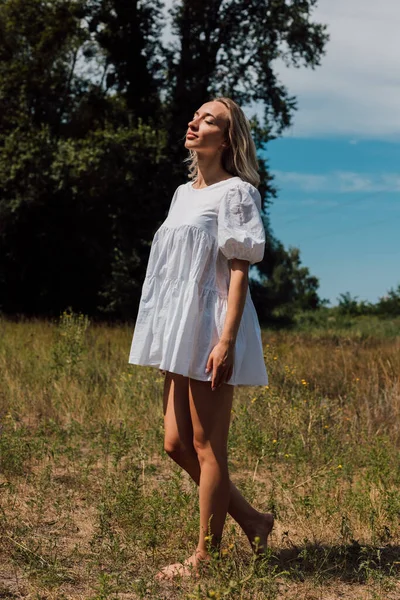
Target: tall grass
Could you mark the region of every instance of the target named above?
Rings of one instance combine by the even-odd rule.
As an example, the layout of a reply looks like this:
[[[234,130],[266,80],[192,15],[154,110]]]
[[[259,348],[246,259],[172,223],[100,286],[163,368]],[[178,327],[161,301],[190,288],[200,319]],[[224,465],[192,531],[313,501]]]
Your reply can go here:
[[[188,557],[197,541],[198,501],[196,485],[163,453],[162,375],[156,368],[131,366],[127,362],[133,327],[129,324],[114,327],[92,323],[83,315],[66,312],[55,322],[33,320],[19,323],[0,319],[0,566],[0,597],[65,598],[247,598],[383,598],[399,598],[400,452],[400,337],[363,331],[263,331],[265,358],[270,377],[270,386],[236,389],[229,442],[230,471],[232,479],[257,509],[274,512],[276,519],[269,556],[255,563],[244,535],[228,515],[224,537],[223,560],[213,561],[211,571],[197,583],[189,580],[160,585],[153,576],[161,566]]]

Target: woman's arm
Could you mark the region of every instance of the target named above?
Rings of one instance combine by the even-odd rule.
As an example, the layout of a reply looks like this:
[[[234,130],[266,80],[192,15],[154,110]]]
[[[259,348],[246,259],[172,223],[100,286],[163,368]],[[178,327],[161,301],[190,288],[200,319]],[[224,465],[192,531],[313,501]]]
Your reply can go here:
[[[222,334],[219,340],[234,346],[239,328],[244,308],[248,286],[248,279],[249,261],[234,258],[230,260],[231,266],[231,274],[228,298],[227,313]]]
[[[244,308],[248,287],[248,279],[249,261],[234,258],[230,260],[231,270],[231,274],[228,297],[227,312],[223,329],[219,342],[213,349],[207,362],[206,371],[213,370],[212,383],[212,390],[229,380],[232,375],[234,360],[234,350],[237,336]]]

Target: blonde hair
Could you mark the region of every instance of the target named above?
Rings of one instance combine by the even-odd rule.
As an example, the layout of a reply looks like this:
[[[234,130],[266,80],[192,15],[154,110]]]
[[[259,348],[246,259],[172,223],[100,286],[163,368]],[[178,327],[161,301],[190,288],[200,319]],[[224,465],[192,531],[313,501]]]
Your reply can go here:
[[[228,126],[226,133],[226,139],[229,143],[228,147],[223,150],[221,157],[221,162],[224,169],[234,176],[238,176],[243,180],[248,182],[257,188],[260,182],[260,177],[258,171],[259,166],[258,163],[255,144],[251,134],[250,124],[243,111],[238,104],[231,99],[226,97],[219,97],[209,100],[221,102],[228,108],[229,112]],[[189,149],[189,156],[183,161],[188,163],[189,179],[195,179],[198,174],[198,166],[197,153],[193,150]]]

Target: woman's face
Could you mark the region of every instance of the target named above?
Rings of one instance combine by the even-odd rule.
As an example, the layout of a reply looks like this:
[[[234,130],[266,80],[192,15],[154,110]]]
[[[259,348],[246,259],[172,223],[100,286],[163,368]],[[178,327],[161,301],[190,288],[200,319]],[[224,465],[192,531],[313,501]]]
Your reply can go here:
[[[214,154],[219,150],[224,150],[225,132],[227,131],[229,119],[229,110],[225,105],[217,101],[212,101],[204,104],[195,112],[192,119],[188,124],[188,128],[186,136],[185,145],[186,149],[191,149],[203,155],[210,155]]]

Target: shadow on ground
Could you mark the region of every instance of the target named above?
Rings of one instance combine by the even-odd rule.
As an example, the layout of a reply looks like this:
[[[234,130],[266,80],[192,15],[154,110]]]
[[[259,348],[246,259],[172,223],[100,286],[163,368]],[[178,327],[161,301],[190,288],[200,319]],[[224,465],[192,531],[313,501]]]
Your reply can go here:
[[[334,546],[311,544],[281,550],[272,554],[270,565],[277,567],[278,571],[285,571],[291,576],[303,582],[307,577],[318,575],[337,578],[346,583],[364,583],[369,577],[390,576],[400,576],[400,546],[394,545],[388,545],[380,547],[368,545],[364,546],[355,541],[349,544]]]

